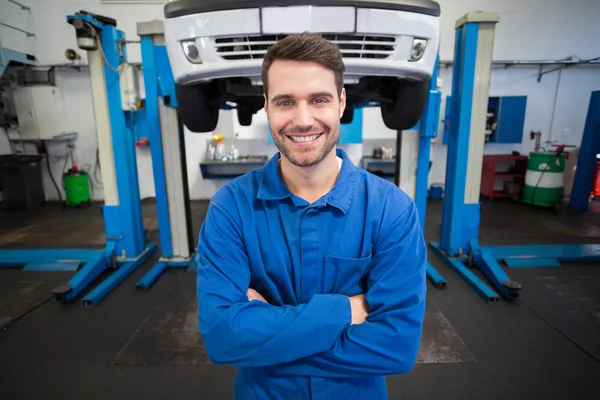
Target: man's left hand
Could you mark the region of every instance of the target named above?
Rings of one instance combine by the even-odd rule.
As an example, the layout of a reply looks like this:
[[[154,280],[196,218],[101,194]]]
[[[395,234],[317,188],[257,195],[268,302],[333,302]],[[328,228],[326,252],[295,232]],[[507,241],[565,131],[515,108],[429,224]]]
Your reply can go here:
[[[247,292],[248,299],[249,301],[258,300],[268,304],[268,301],[259,293],[255,290],[251,288],[249,288]]]

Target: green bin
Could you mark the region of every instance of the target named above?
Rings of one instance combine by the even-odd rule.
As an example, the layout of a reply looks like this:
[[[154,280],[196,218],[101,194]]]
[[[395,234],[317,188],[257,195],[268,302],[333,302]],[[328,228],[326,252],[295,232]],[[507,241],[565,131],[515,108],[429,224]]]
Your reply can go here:
[[[63,175],[63,179],[66,198],[65,205],[70,206],[80,206],[89,204],[91,200],[88,174],[84,172],[70,170]]]

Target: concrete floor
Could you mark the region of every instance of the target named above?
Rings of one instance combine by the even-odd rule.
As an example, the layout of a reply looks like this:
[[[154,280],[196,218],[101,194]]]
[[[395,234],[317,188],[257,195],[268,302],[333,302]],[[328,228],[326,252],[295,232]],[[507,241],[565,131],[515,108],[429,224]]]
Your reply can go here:
[[[195,276],[185,271],[168,271],[149,292],[139,292],[134,289],[135,282],[154,264],[150,260],[134,273],[95,308],[83,308],[78,300],[65,304],[56,303],[51,296],[52,288],[66,282],[73,273],[31,273],[13,269],[0,270],[0,399],[59,398],[105,399],[109,398],[182,399],[231,399],[235,368],[209,365],[199,355],[202,351],[193,316]],[[566,285],[580,278],[587,282],[600,282],[600,264],[570,264],[557,268],[512,269],[508,271],[511,278],[525,284],[522,296],[518,301],[489,305],[431,253],[429,259],[448,280],[448,288],[441,290],[429,287],[428,306],[455,337],[453,346],[462,346],[467,356],[436,361],[421,359],[411,374],[388,377],[390,399],[504,399],[508,398],[579,399],[598,398],[597,380],[600,375],[600,363],[579,339],[570,337],[539,309],[540,289],[535,283],[547,278]],[[540,243],[600,243],[600,208],[596,203],[588,214],[557,213],[503,201],[484,202],[480,241],[485,245]],[[0,211],[0,248],[79,247],[100,249],[105,241],[99,204],[86,209],[62,209],[54,204],[29,213]],[[587,315],[600,315],[600,291],[587,284],[577,296],[588,301],[572,305],[571,313],[557,316],[565,321],[590,322],[581,333],[584,340],[600,330],[600,323]],[[425,233],[428,240],[438,240],[442,203],[430,202]],[[145,225],[151,242],[157,239],[154,204],[146,202],[143,207]],[[196,234],[205,214],[206,202],[193,202],[192,209]],[[560,303],[553,310],[562,310]]]

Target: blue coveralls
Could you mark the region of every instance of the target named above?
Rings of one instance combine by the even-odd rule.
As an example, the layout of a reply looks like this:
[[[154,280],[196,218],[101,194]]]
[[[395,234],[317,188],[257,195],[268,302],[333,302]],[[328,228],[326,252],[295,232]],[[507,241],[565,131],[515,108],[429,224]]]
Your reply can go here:
[[[426,296],[426,247],[414,202],[396,186],[353,165],[342,149],[336,152],[343,160],[338,180],[331,191],[312,204],[292,194],[283,183],[278,170],[279,152],[263,167],[236,179],[221,188],[212,198],[199,237],[197,286],[199,326],[210,360],[216,364],[234,365],[240,367],[233,388],[237,400],[299,399],[364,400],[387,399],[386,375],[409,372],[413,368],[420,343]],[[365,293],[371,311],[367,321],[359,325],[351,325],[351,310],[348,296]],[[247,300],[247,288],[253,288],[263,295],[269,303]]]

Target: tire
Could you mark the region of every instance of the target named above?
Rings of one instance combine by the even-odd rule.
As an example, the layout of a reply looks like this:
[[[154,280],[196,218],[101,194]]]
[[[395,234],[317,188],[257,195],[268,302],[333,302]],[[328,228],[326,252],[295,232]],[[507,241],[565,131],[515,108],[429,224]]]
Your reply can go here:
[[[354,115],[354,108],[348,105],[347,105],[341,118],[340,121],[343,124],[348,124],[352,122]]]
[[[237,109],[237,113],[238,121],[241,126],[250,126],[252,122],[253,117],[253,113],[249,110],[243,110]]]
[[[381,103],[381,113],[384,123],[388,128],[400,131],[412,128],[417,124],[421,117],[426,102],[429,89],[429,81],[422,82],[402,82],[398,88],[395,103]]]
[[[211,86],[204,84],[186,86],[176,85],[176,95],[178,106],[178,111],[181,117],[183,124],[191,131],[196,133],[211,132],[215,129],[218,121],[219,111],[219,106],[209,104],[209,100],[208,91]]]

